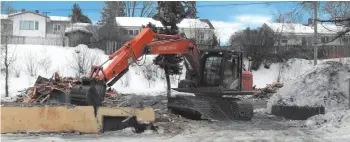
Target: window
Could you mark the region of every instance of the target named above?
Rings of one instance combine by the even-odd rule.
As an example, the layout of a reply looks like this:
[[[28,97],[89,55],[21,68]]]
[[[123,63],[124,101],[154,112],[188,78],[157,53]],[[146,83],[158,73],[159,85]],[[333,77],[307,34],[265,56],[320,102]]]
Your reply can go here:
[[[59,24],[54,24],[53,27],[53,31],[56,32],[61,30],[61,25]]]
[[[307,43],[307,38],[306,37],[302,37],[302,44],[304,47]]]
[[[343,37],[342,40],[343,44],[347,45],[350,44],[350,37]]]
[[[134,30],[133,32],[133,30],[128,30],[128,34],[131,35],[133,35]]]
[[[23,20],[25,21],[20,21],[20,30],[38,30],[39,28],[39,22],[37,21],[27,21]]]
[[[200,40],[204,40],[204,33],[203,32],[199,32],[198,37]]]
[[[280,41],[285,44],[289,43],[287,42],[289,41],[285,39],[285,40]]]
[[[311,37],[307,37],[307,44],[310,46],[312,46],[314,41],[313,42],[313,38]]]
[[[321,37],[321,43],[327,43],[329,41],[329,37]]]
[[[39,26],[39,22],[37,21],[35,21],[35,30],[38,30]]]
[[[134,34],[137,35],[139,34],[139,30],[134,30]]]

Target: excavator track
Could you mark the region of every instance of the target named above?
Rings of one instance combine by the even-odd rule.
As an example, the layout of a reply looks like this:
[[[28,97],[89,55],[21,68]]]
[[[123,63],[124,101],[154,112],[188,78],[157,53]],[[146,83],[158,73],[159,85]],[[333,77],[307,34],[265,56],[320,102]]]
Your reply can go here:
[[[168,99],[168,109],[172,110],[175,113],[181,114],[182,116],[187,117],[193,119],[200,119],[217,120],[221,121],[230,120],[241,120],[250,121],[253,116],[253,106],[250,102],[233,98],[218,97],[198,96],[192,96],[176,95]]]

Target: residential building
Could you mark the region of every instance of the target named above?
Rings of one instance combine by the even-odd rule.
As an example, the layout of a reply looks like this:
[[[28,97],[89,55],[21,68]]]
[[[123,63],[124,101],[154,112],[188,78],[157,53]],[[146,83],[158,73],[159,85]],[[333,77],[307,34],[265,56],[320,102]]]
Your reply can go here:
[[[23,8],[22,11],[17,13],[13,13],[8,15],[1,14],[1,27],[7,31],[6,34],[11,35],[10,44],[37,44],[50,45],[65,46],[66,38],[64,35],[64,32],[67,26],[71,24],[69,17],[55,16],[46,16],[40,13],[37,9],[34,12],[30,11],[26,11]],[[4,36],[5,32],[2,32],[2,36]],[[3,39],[2,42],[3,44]]]
[[[9,14],[10,15],[2,15],[1,18],[5,20],[10,20],[12,23],[11,27],[7,26],[7,27],[12,29],[12,32],[13,36],[35,37],[57,37],[64,33],[65,27],[69,25],[70,23],[70,18],[68,17],[52,16],[46,16],[42,14],[40,14],[37,10],[34,12],[28,11],[24,11],[26,10],[22,9],[22,12]]]
[[[214,33],[214,28],[210,21],[207,19],[183,19],[178,25],[180,32],[185,34],[187,38],[196,39],[197,43],[199,41],[203,41],[212,40]],[[153,24],[157,27],[163,27],[163,26],[160,21],[157,21],[151,18],[143,17],[116,17],[116,21],[118,26],[125,29],[127,32],[127,39],[130,39],[136,36],[140,31],[142,27],[142,25],[146,26],[149,22]]]
[[[274,41],[275,46],[282,45],[282,46],[287,45],[293,45],[312,46],[314,42],[313,38],[314,36],[314,28],[312,24],[310,23],[303,25],[305,24],[293,23],[264,23],[262,27],[263,28],[268,29],[275,33],[276,39],[275,43]],[[338,34],[338,32],[344,31],[348,27],[331,24],[318,24],[317,27],[318,39],[317,41],[318,45],[350,45],[350,35],[349,33],[344,36],[337,39],[333,41],[330,40],[334,39]]]

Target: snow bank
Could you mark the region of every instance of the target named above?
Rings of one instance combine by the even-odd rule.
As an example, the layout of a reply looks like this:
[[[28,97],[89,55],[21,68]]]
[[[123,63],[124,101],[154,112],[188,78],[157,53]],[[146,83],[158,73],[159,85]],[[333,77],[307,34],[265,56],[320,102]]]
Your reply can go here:
[[[280,82],[287,82],[294,79],[298,76],[305,72],[313,67],[313,63],[309,60],[301,59],[291,59],[283,63],[275,63],[271,64],[269,69],[264,68],[262,64],[257,71],[253,71],[253,84],[258,88],[262,88],[266,86],[266,84],[272,84],[272,82],[277,82],[279,75],[280,77]]]
[[[279,76],[280,76],[280,81],[281,83],[285,83],[291,81],[304,74],[308,71],[314,68],[314,65],[313,60],[308,60],[302,59],[292,58],[283,63],[275,63],[271,64],[269,69],[264,68],[264,65],[262,64],[257,71],[253,71],[253,83],[257,88],[261,88],[266,87],[266,84],[270,84],[277,81]],[[328,59],[318,60],[318,64],[323,63],[329,61],[337,61],[345,64],[349,64],[350,58],[335,58],[331,59]],[[248,61],[243,62],[247,65],[248,65]]]
[[[273,104],[279,104],[293,106],[293,105],[300,106],[324,106],[326,111],[326,112],[338,110],[342,110],[347,108],[349,99],[348,96],[348,81],[346,81],[346,78],[350,77],[349,73],[350,69],[349,67],[345,66],[341,63],[332,61],[321,63],[314,68],[306,72],[306,73],[291,81],[286,82],[286,83],[269,101],[267,105],[269,112]]]
[[[32,45],[9,45],[9,55],[13,54],[16,59],[10,69],[9,92],[11,96],[17,95],[19,90],[23,90],[33,85],[39,75],[45,77],[50,78],[54,72],[58,71],[61,76],[74,76],[78,75],[77,68],[76,68],[78,64],[77,59],[79,57],[77,53],[79,51],[79,56],[86,56],[89,60],[83,63],[85,68],[89,73],[91,62],[97,66],[107,60],[108,56],[102,51],[97,49],[90,49],[85,45],[80,45],[76,47],[62,47],[54,46]],[[127,73],[112,87],[122,93],[133,93],[155,95],[164,94],[166,91],[166,85],[165,76],[163,70],[152,64],[152,61],[156,55],[151,55],[143,58],[138,64],[143,64],[142,66],[134,64],[129,68],[129,72]],[[1,85],[0,93],[2,98],[5,93],[5,75],[3,71],[0,76]],[[177,83],[179,76],[173,76],[171,79],[172,87],[177,87]],[[27,65],[32,65],[34,74],[31,75],[28,71]],[[143,59],[146,59],[145,64]],[[181,79],[185,76],[180,76]]]

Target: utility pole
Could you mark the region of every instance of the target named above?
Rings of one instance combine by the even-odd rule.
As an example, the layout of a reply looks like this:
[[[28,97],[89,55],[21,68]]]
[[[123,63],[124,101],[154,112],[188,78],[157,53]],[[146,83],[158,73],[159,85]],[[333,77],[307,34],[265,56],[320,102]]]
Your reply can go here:
[[[45,17],[45,23],[46,21],[45,25],[47,25],[47,14],[51,12],[42,12]],[[47,27],[45,27],[45,37],[47,37],[46,32],[47,34]]]
[[[318,10],[317,11],[318,7],[318,2],[316,1],[313,2],[314,6],[314,65],[317,65],[318,49],[317,44],[318,44],[317,41],[318,43],[317,32],[317,16],[318,12],[317,14]]]

